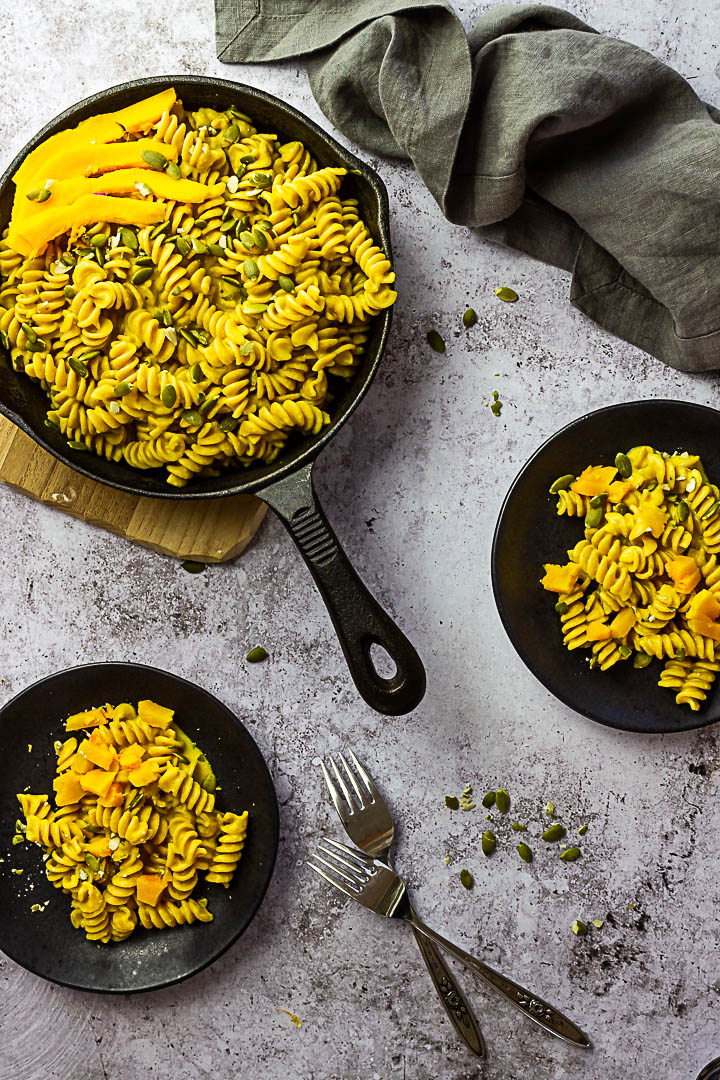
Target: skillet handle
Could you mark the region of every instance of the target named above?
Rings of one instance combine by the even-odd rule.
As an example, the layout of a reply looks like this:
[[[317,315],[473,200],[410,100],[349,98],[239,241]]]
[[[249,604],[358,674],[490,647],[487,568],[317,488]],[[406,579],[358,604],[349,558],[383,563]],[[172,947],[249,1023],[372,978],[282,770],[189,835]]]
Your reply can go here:
[[[373,709],[387,715],[401,715],[412,711],[423,698],[426,682],[424,667],[414,647],[365,587],[342,549],[317,499],[311,475],[312,465],[307,465],[297,472],[256,492],[280,517],[299,549],[313,577],[332,619],[352,677],[360,694]],[[384,648],[396,664],[396,671],[391,678],[384,678],[375,670],[370,653],[373,643]]]

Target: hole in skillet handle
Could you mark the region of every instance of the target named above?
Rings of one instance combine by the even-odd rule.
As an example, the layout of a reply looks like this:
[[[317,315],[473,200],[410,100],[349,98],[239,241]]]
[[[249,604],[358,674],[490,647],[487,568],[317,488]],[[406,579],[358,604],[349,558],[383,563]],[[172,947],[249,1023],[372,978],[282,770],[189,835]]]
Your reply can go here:
[[[371,642],[369,649],[369,659],[377,675],[381,678],[390,681],[394,678],[398,671],[397,666],[393,658],[387,651],[380,642]]]
[[[363,584],[339,543],[317,499],[312,480],[312,463],[256,492],[278,515],[296,543],[328,609],[354,682],[363,699],[375,710],[386,715],[403,715],[413,710],[423,698],[426,684],[424,667],[414,647]],[[381,649],[381,669],[387,670],[389,660],[395,666],[394,674],[387,677],[379,673],[375,666],[372,653],[373,648],[376,656]]]

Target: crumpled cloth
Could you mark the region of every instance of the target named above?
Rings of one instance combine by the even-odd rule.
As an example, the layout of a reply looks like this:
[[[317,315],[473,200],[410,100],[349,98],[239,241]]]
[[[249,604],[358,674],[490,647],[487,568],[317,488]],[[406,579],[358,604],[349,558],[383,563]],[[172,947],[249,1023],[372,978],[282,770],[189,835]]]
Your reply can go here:
[[[317,103],[331,122],[358,144],[377,154],[410,159],[447,218],[572,273],[570,303],[608,330],[680,369],[701,371],[720,367],[720,112],[703,102],[677,72],[633,44],[600,34],[568,12],[541,4],[495,7],[481,17],[468,37],[451,6],[437,0],[215,0],[217,54],[225,62],[268,62],[303,56]]]

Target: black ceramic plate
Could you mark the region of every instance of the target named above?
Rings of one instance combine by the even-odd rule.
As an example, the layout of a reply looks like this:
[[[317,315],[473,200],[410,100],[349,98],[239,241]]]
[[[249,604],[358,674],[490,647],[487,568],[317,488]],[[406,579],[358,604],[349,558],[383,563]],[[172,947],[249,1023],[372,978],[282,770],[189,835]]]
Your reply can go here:
[[[245,930],[258,909],[271,878],[278,845],[278,809],[272,781],[262,755],[248,731],[220,701],[189,682],[155,668],[135,664],[101,663],[69,669],[41,680],[16,696],[0,712],[0,849],[6,860],[0,866],[0,951],[32,972],[64,986],[95,992],[124,993],[158,989],[190,977],[217,959]],[[249,812],[248,837],[235,881],[228,890],[211,884],[195,890],[208,898],[214,921],[158,931],[136,930],[126,941],[105,946],[92,943],[71,926],[69,897],[49,884],[44,875],[40,848],[33,844],[10,845],[15,821],[19,816],[18,791],[51,792],[55,758],[52,742],[62,735],[65,716],[106,702],[135,701],[148,697],[174,709],[178,723],[206,754],[218,777],[218,807]],[[31,905],[48,903],[43,912],[31,912]],[[11,873],[13,868],[24,870],[22,876]]]
[[[662,665],[658,660],[639,672],[628,663],[618,664],[606,672],[589,671],[586,650],[567,651],[563,645],[558,615],[553,611],[556,598],[539,585],[544,563],[566,563],[566,553],[583,535],[576,518],[558,517],[555,511],[556,498],[547,489],[560,474],[577,473],[590,464],[612,465],[617,452],[645,443],[665,451],[684,450],[700,455],[711,481],[720,485],[720,413],[703,405],[665,400],[648,400],[612,406],[581,417],[550,438],[523,467],[505,499],[496,528],[492,552],[492,583],[499,613],[510,640],[524,662],[545,687],[567,705],[587,717],[616,728],[645,733],[661,733],[691,730],[720,720],[720,686],[717,681],[699,712],[675,704],[673,692],[656,686]]]

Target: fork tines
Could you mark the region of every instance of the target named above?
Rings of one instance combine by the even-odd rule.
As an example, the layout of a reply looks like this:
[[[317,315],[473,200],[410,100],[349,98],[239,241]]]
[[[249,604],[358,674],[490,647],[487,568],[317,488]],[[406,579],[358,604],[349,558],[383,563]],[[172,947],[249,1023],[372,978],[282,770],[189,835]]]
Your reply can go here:
[[[318,845],[318,849],[307,862],[312,869],[331,884],[349,896],[356,898],[372,875],[373,860],[362,853],[329,838],[323,838]],[[328,869],[325,870],[314,863],[312,858]]]
[[[342,821],[356,812],[365,808],[375,802],[378,795],[377,789],[370,777],[353,752],[349,750],[348,754],[355,768],[355,773],[350,767],[343,754],[337,755],[344,770],[347,782],[332,757],[328,760],[335,775],[335,781],[331,776],[324,762],[320,762],[328,789],[336,809]],[[356,772],[366,790],[362,790],[356,776]]]

